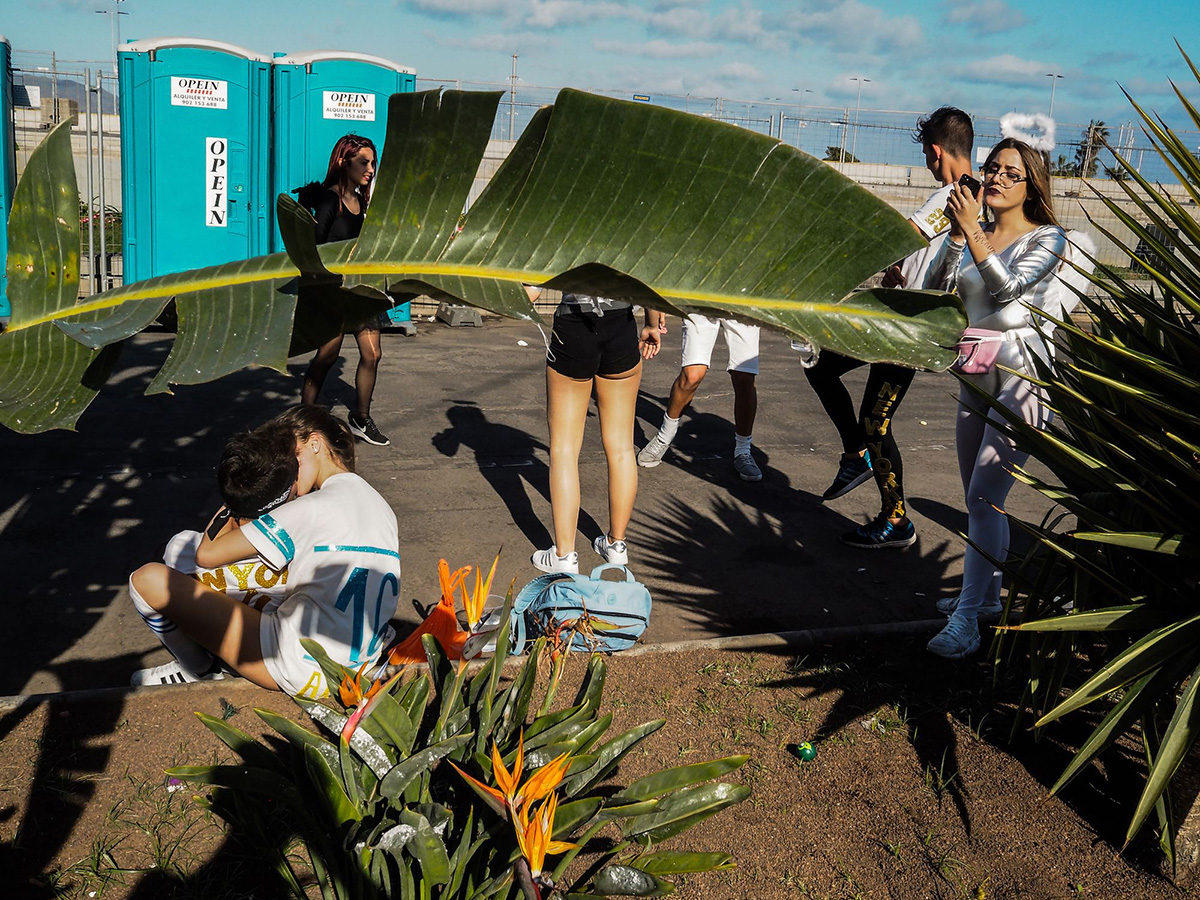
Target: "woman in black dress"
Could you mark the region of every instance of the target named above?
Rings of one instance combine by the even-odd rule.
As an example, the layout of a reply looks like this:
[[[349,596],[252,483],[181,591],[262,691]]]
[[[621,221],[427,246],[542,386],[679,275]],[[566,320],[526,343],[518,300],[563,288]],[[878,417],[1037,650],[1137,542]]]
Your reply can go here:
[[[359,236],[370,197],[370,187],[375,175],[377,154],[372,140],[359,135],[347,134],[334,145],[324,182],[310,186],[316,190],[300,189],[300,202],[312,209],[316,220],[316,240],[318,244],[352,239]],[[381,355],[380,329],[374,319],[358,326],[355,333],[359,351],[359,360],[355,380],[358,407],[348,418],[350,429],[359,438],[374,445],[388,445],[390,441],[377,427],[369,413]],[[328,372],[340,356],[344,335],[339,335],[319,348],[305,375],[301,398],[302,404],[315,404]]]

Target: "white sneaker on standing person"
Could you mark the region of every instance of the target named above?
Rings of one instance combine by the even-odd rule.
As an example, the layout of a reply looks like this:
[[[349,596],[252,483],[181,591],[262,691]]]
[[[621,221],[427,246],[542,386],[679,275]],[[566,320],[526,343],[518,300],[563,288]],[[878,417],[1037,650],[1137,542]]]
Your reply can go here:
[[[724,335],[729,357],[728,367],[734,394],[735,444],[733,454],[734,469],[742,480],[749,482],[762,481],[762,472],[752,456],[752,432],[757,410],[757,393],[755,381],[759,365],[759,327],[740,323],[731,319],[720,319],[693,314],[684,318],[681,341],[682,359],[680,372],[672,386],[662,425],[638,455],[637,462],[640,467],[651,468],[658,466],[676,435],[683,412],[691,402],[708,371],[718,334]]]

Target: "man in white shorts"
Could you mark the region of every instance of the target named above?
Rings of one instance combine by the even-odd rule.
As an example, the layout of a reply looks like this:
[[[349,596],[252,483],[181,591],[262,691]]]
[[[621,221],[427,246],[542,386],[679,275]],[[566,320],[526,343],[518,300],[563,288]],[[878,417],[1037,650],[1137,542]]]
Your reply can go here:
[[[638,466],[649,468],[658,466],[676,434],[683,412],[690,403],[709,368],[718,333],[723,332],[729,356],[728,368],[734,393],[735,444],[733,456],[734,469],[745,482],[760,482],[763,474],[751,454],[752,431],[757,409],[757,394],[755,380],[759,365],[759,326],[743,324],[731,319],[720,319],[693,314],[684,318],[681,345],[682,354],[681,371],[673,384],[662,424],[658,432],[637,455]]]

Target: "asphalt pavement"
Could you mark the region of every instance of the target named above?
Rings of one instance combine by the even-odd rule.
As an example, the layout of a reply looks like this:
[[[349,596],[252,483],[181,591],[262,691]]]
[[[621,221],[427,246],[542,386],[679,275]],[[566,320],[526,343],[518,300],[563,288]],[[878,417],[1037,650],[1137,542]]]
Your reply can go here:
[[[645,639],[655,642],[928,619],[938,597],[954,594],[960,581],[966,519],[954,450],[955,381],[948,375],[918,374],[892,425],[904,458],[906,490],[919,541],[904,550],[866,551],[843,546],[838,536],[870,518],[879,508],[873,481],[829,505],[819,499],[835,473],[841,447],[785,337],[764,331],[754,452],[765,475],[762,483],[743,483],[732,470],[732,393],[722,343],[662,465],[643,471],[629,538],[630,568],[651,590],[655,608]],[[0,448],[9,474],[0,487],[0,572],[4,572],[1,695],[124,686],[133,669],[166,661],[166,653],[132,610],[125,587],[129,571],[158,557],[174,531],[201,527],[218,503],[213,472],[225,439],[237,430],[254,426],[297,401],[306,359],[293,360],[287,374],[254,368],[206,385],[178,387],[173,395],[144,396],[145,387],[170,350],[171,335],[147,333],[127,341],[116,375],[83,417],[77,432],[24,436],[0,430]],[[359,444],[359,471],[391,503],[399,519],[403,580],[395,625],[403,634],[438,597],[437,563],[488,565],[503,546],[496,583],[521,585],[536,574],[528,555],[551,543],[543,338],[532,324],[488,318],[482,327],[455,327],[420,320],[416,336],[385,334],[373,415],[393,443],[386,448]],[[582,569],[600,564],[590,543],[607,525],[606,472],[598,425],[589,421],[580,463],[583,502],[578,543]],[[663,352],[646,366],[638,406],[637,447],[655,433],[679,362],[679,321],[671,318]],[[321,398],[343,416],[353,400],[355,342],[349,339]],[[1010,495],[1009,510],[1026,518],[1041,518],[1049,503],[1019,484]],[[846,377],[852,393],[861,394],[866,368]]]

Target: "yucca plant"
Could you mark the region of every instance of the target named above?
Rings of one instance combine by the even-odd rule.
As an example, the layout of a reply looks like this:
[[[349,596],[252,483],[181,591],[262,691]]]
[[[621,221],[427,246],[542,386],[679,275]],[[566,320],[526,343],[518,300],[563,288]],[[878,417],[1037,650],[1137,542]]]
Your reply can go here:
[[[329,703],[295,700],[326,734],[314,733],[271,711],[255,710],[285,741],[262,743],[220,719],[200,714],[202,721],[241,758],[238,764],[174,768],[172,776],[213,786],[205,802],[267,858],[296,897],[308,897],[295,865],[295,846],[303,847],[323,898],[460,898],[660,896],[672,890],[664,876],[732,867],[730,855],[655,849],[658,844],[749,796],[749,787],[716,780],[740,768],[748,757],[734,756],[660,771],[622,786],[610,782],[623,757],[665,724],[654,720],[608,738],[612,715],[599,713],[606,673],[604,657],[591,655],[580,687],[569,706],[550,712],[557,679],[552,679],[536,705],[538,664],[548,648],[543,637],[507,682],[501,675],[510,651],[508,629],[500,629],[495,655],[471,674],[465,663],[451,664],[432,635],[422,637],[429,665],[406,677],[407,669],[370,686],[332,661],[311,641],[305,645],[340,691]],[[589,854],[571,876],[563,877],[580,851]],[[512,605],[511,589],[499,620],[506,621]],[[559,856],[551,869],[545,857]]]
[[[1101,196],[1108,209],[1154,257],[1135,260],[1134,249],[1093,223],[1146,272],[1144,283],[1135,283],[1111,267],[1099,266],[1092,280],[1102,290],[1099,300],[1082,299],[1089,325],[1056,322],[1065,352],[1037,373],[1057,419],[1043,432],[1008,417],[1006,429],[1054,475],[1054,484],[1022,470],[1015,474],[1060,506],[1040,524],[1013,522],[1033,537],[1033,548],[1024,559],[1009,562],[1013,577],[1008,609],[1024,604],[1023,623],[1002,634],[994,646],[997,661],[1014,660],[1028,650],[1031,671],[1022,704],[1038,730],[1076,710],[1091,709],[1103,716],[1051,790],[1058,793],[1122,736],[1134,734],[1143,747],[1147,765],[1145,785],[1126,832],[1127,844],[1154,813],[1163,851],[1173,862],[1176,825],[1166,788],[1200,735],[1200,609],[1197,605],[1200,495],[1200,225],[1184,205],[1116,155],[1126,175],[1119,182],[1137,213]],[[1150,141],[1195,203],[1200,202],[1200,163],[1160,117],[1149,114],[1130,97]],[[1200,112],[1174,84],[1186,113],[1200,129]],[[1173,247],[1163,243],[1163,234],[1177,234]],[[1200,74],[1185,53],[1184,58],[1199,82]]]

